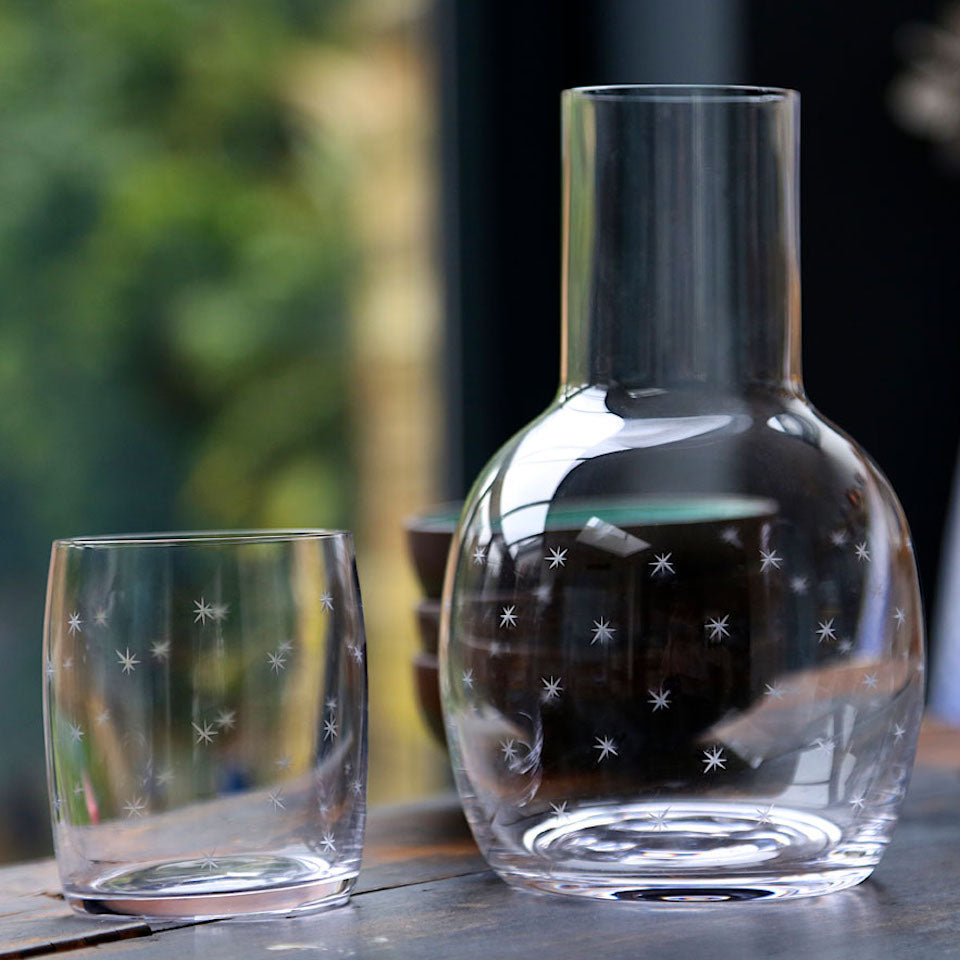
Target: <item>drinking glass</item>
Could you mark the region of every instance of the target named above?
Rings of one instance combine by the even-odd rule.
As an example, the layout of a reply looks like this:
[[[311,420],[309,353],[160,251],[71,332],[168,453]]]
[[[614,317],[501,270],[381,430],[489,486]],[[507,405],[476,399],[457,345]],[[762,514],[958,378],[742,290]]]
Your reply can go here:
[[[365,814],[366,756],[366,655],[361,603],[350,532],[304,530],[114,536],[58,540],[52,545],[43,646],[46,755],[56,857],[66,899],[77,911],[175,918],[294,915],[345,903],[359,870]]]

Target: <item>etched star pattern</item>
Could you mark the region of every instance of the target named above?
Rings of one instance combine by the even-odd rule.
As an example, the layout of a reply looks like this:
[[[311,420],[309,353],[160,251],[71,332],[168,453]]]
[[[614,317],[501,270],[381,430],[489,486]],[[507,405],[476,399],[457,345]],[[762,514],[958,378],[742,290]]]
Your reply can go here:
[[[604,645],[612,640],[616,632],[616,628],[611,626],[609,621],[601,617],[600,619],[593,621],[593,630],[592,634],[591,645],[599,643]]]
[[[808,581],[807,577],[801,576],[795,576],[790,579],[789,587],[792,592],[797,595],[805,595],[808,590]]]
[[[565,819],[567,816],[567,809],[568,805],[566,800],[558,803],[550,803],[550,808],[553,814],[559,819]]]
[[[127,818],[142,817],[146,806],[145,800],[141,796],[136,796],[122,806],[127,815]]]
[[[347,644],[347,650],[354,661],[359,665],[363,659],[363,649],[361,644],[355,641],[352,641]]]
[[[170,651],[171,643],[169,640],[156,641],[151,644],[151,656],[158,661],[164,661],[168,659]]]
[[[478,566],[483,566],[486,559],[486,551],[478,545],[472,555],[473,563]]]
[[[338,721],[334,718],[330,718],[324,721],[323,740],[331,739],[332,740],[338,736]]]
[[[835,630],[833,625],[835,618],[830,618],[826,620],[818,621],[818,627],[816,631],[818,638],[818,645],[828,640],[836,640]]]
[[[222,729],[226,729],[230,730],[234,728],[235,724],[235,711],[226,709],[220,711],[215,720],[216,724]]]
[[[550,569],[562,568],[566,561],[567,549],[551,548],[548,555],[545,560],[549,565]]]
[[[551,675],[549,678],[540,678],[544,688],[541,692],[541,698],[544,702],[549,703],[559,698],[564,689],[561,684],[562,678],[556,678]]]
[[[123,654],[118,649],[116,652],[121,669],[123,674],[128,674],[133,672],[140,661],[135,655],[130,653],[128,646]]]
[[[853,645],[849,639],[845,638],[838,645],[838,651],[843,654],[847,654],[851,652]]]
[[[702,772],[705,774],[710,772],[715,769],[724,770],[727,761],[723,754],[722,749],[718,746],[714,746],[713,748],[703,751],[703,756],[702,761],[705,766]]]
[[[287,660],[279,650],[275,653],[268,653],[267,656],[270,667],[275,673],[279,674],[279,672],[285,669]]]
[[[647,815],[652,827],[655,832],[661,832],[666,826],[669,818],[668,815],[672,808],[668,806],[655,813],[652,812]]]
[[[215,621],[220,622],[225,621],[229,613],[229,604],[222,603],[218,603],[211,606],[211,616]]]
[[[768,550],[760,549],[761,563],[761,573],[768,573],[771,569],[778,570],[782,567],[783,559],[773,550]]]
[[[173,771],[167,768],[158,773],[156,777],[156,782],[158,786],[164,786],[169,783],[174,779],[174,775]]]
[[[472,689],[474,681],[473,672],[472,668],[462,672],[461,680],[465,689]]]
[[[334,608],[333,597],[329,592],[324,592],[319,599],[321,610],[325,612],[332,612]]]
[[[618,756],[616,745],[612,738],[606,737],[596,737],[596,742],[593,749],[600,751],[597,758],[598,764],[609,756]]]
[[[213,739],[218,733],[213,724],[205,721],[201,725],[193,721],[192,725],[195,735],[195,744],[208,744],[212,743]]]
[[[282,788],[275,788],[274,790],[270,791],[268,799],[274,810],[278,812],[285,809],[285,802]]]
[[[95,612],[94,619],[95,624],[100,627],[106,627],[108,623],[108,613],[104,608],[100,608]]]
[[[517,617],[515,613],[515,605],[511,605],[502,607],[499,623],[499,627],[515,628],[517,624]]]
[[[350,784],[351,792],[358,798],[363,792],[363,784],[361,779],[358,777],[352,780]]]
[[[320,841],[321,852],[333,853],[336,852],[335,838],[333,834],[329,832],[325,832]]]
[[[214,851],[201,854],[201,869],[213,871],[217,869],[217,865]]]
[[[509,764],[515,762],[518,758],[515,738],[500,741],[500,748],[503,754],[504,761]]]
[[[857,559],[862,562],[866,561],[869,562],[871,558],[869,552],[866,541],[860,543],[855,547],[855,551]]]
[[[285,640],[279,644],[278,648],[278,652],[284,653],[284,654],[288,653],[292,650],[293,644],[291,640]]]
[[[765,684],[766,688],[764,695],[772,699],[783,700],[784,692],[781,685],[777,684]]]
[[[906,732],[906,728],[898,723],[893,725],[893,735],[895,741],[900,741],[904,736]]]
[[[876,674],[865,674],[861,682],[869,689],[877,689],[878,680]]]
[[[336,697],[329,697],[325,702],[325,707],[327,710],[334,711],[336,710],[338,705],[338,701]]]
[[[655,559],[648,564],[652,569],[651,577],[659,575],[664,576],[675,573],[674,565],[671,562],[672,552],[666,552],[660,555],[655,554]]]
[[[893,615],[893,619],[896,621],[898,630],[902,628],[906,617],[905,613],[901,608],[897,607]]]
[[[105,723],[111,719],[111,714],[109,709],[105,709],[100,712],[96,718],[96,722],[97,726],[101,726]]]
[[[731,526],[727,526],[720,532],[720,539],[729,545],[737,547],[741,547],[742,543],[739,532],[736,527]]]
[[[77,743],[81,742],[84,736],[84,732],[79,724],[69,723],[69,729],[72,742]]]
[[[729,629],[728,625],[729,615],[725,615],[721,618],[710,618],[704,625],[705,629],[709,632],[709,639],[712,641],[720,641],[729,635]]]
[[[68,632],[72,635],[82,631],[82,626],[83,622],[78,611],[73,611],[68,618]]]
[[[844,546],[848,540],[848,533],[844,530],[835,530],[830,535],[830,540],[833,545],[838,548]]]
[[[661,687],[657,690],[649,689],[648,692],[651,698],[647,701],[653,708],[652,712],[655,713],[662,709],[667,711],[670,707],[670,690],[665,690]]]
[[[48,658],[46,662],[46,667],[45,671],[48,679],[52,679],[56,673],[56,668],[52,660]]]
[[[864,794],[860,793],[849,800],[848,802],[854,810],[859,811],[863,810],[865,803]]]
[[[772,803],[765,807],[759,807],[756,809],[756,813],[759,825],[766,825],[772,822],[772,813],[774,809],[774,805]]]
[[[211,605],[206,603],[205,599],[201,596],[200,600],[194,601],[194,623],[198,622],[205,626],[208,619],[213,619],[213,609]]]

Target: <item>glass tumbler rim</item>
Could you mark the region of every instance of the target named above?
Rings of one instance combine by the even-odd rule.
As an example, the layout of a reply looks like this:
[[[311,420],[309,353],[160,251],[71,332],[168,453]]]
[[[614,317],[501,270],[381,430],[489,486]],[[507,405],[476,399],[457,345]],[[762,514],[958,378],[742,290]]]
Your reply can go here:
[[[54,539],[53,549],[95,549],[129,547],[145,548],[196,545],[235,545],[259,543],[282,543],[286,542],[335,539],[352,540],[352,532],[344,529],[312,528],[282,528],[278,529],[256,529],[210,530],[110,534]]]
[[[566,96],[591,100],[615,100],[641,102],[693,103],[706,101],[755,103],[772,102],[786,102],[799,100],[799,92],[790,88],[762,85],[721,84],[701,83],[656,84],[652,83],[634,84],[619,84],[578,86],[562,91]]]

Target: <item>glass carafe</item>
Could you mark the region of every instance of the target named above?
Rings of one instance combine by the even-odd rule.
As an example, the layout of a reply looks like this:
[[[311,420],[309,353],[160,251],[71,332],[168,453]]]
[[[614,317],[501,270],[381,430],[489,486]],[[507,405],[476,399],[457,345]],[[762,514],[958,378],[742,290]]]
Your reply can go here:
[[[923,630],[914,557],[905,517],[887,481],[863,450],[810,406],[801,383],[798,206],[798,94],[788,90],[746,87],[622,86],[564,92],[562,361],[560,390],[548,409],[500,450],[479,476],[463,510],[447,568],[441,647],[441,684],[449,746],[462,803],[478,843],[491,866],[511,884],[565,894],[621,900],[735,900],[815,895],[853,885],[871,874],[889,839],[910,772],[922,708]]]

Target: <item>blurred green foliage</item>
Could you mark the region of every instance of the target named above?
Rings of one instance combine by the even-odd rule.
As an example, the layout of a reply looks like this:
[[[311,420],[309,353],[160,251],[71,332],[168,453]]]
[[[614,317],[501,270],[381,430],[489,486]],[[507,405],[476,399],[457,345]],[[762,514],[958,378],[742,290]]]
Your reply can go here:
[[[12,832],[24,833],[16,814],[46,821],[39,722],[39,648],[46,557],[53,536],[177,527],[349,525],[351,507],[346,298],[354,248],[344,198],[352,158],[290,106],[290,63],[297,57],[322,55],[319,45],[347,42],[333,0],[0,0],[0,643],[7,656],[7,695],[0,704],[0,729],[13,746],[0,754]],[[20,854],[0,832],[0,853]],[[23,738],[7,738],[12,726],[24,725]]]

